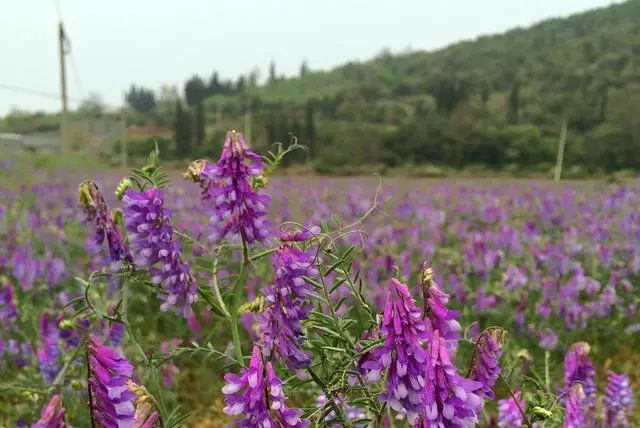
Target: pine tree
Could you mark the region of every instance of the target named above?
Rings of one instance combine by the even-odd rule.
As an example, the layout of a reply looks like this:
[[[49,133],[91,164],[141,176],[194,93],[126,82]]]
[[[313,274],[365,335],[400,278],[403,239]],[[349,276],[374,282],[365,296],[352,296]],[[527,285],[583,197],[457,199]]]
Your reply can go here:
[[[276,72],[276,66],[274,61],[272,60],[269,67],[269,84],[273,84],[275,83],[277,79]]]
[[[204,106],[202,102],[196,106],[194,118],[195,124],[195,143],[198,148],[204,145],[206,133],[205,128],[205,117]]]
[[[191,147],[191,131],[190,116],[188,112],[184,109],[181,101],[177,99],[176,103],[174,125],[174,134],[176,157],[181,158],[187,157],[190,155]]]
[[[520,84],[516,81],[512,87],[508,98],[507,105],[507,115],[506,120],[511,124],[517,124],[519,120],[520,94]]]
[[[315,152],[316,128],[314,116],[314,106],[312,100],[308,100],[305,109],[305,139],[304,144],[308,147],[307,155],[309,159],[313,159],[316,153]]]

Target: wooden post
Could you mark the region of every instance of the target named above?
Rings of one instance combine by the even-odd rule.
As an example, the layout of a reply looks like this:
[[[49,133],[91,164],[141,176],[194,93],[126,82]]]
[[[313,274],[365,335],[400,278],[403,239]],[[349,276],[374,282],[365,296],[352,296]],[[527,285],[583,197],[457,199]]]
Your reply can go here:
[[[563,118],[558,145],[557,157],[554,176],[554,182],[558,184],[561,178],[565,145],[567,130],[567,122],[566,118]]]
[[[61,130],[60,136],[61,138],[62,151],[65,155],[70,153],[68,130],[68,117],[67,94],[66,79],[65,56],[65,34],[62,22],[59,22],[59,29],[58,33],[59,49],[60,77],[62,107]]]

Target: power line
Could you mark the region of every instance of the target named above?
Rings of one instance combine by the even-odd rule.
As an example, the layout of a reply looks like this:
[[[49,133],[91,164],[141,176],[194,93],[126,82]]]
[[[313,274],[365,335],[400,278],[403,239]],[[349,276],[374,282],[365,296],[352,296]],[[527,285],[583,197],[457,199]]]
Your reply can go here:
[[[85,94],[84,89],[75,58],[75,57],[72,52],[71,54],[70,52],[69,56],[71,60],[71,66],[75,81],[75,83],[79,91],[82,98],[84,99],[86,98]]]
[[[45,91],[37,89],[29,88],[13,85],[2,83],[0,81],[0,89],[2,89],[19,93],[23,93],[41,97],[55,99],[60,100],[60,94],[58,93]],[[78,102],[82,102],[84,99],[70,98],[71,101]]]
[[[84,88],[77,64],[76,58],[73,51],[71,41],[67,31],[65,29],[63,34],[64,38],[64,51],[65,55],[69,56],[73,75],[75,82],[77,88],[80,93],[82,99],[86,99]],[[58,18],[58,20],[62,25],[63,21],[62,12],[60,0],[54,0],[54,2]]]

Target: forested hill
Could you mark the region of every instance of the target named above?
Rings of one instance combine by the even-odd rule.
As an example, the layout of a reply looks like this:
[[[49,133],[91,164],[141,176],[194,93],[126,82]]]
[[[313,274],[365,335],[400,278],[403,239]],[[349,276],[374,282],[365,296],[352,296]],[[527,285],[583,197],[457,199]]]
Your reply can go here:
[[[419,52],[402,55],[383,55],[362,64],[349,64],[328,72],[309,73],[299,78],[282,80],[253,91],[260,100],[284,103],[294,103],[301,111],[310,98],[318,119],[329,129],[318,130],[318,154],[332,161],[355,162],[374,153],[379,161],[395,163],[412,161],[458,165],[482,163],[500,167],[510,164],[528,165],[552,162],[563,117],[568,120],[567,164],[601,168],[640,168],[640,0],[625,3],[572,16],[565,19],[552,19],[526,29],[515,29],[503,34],[481,37],[473,41],[462,42],[434,52]]]
[[[551,19],[528,28],[458,43],[433,52],[383,53],[368,62],[346,64],[329,71],[314,71],[302,63],[298,78],[283,78],[278,75],[277,62],[270,65],[267,82],[258,86],[256,72],[225,82],[213,70],[210,76],[195,76],[186,82],[178,99],[169,92],[155,93],[137,85],[127,96],[131,122],[173,128],[175,153],[206,156],[212,147],[219,146],[220,132],[231,126],[242,129],[251,123],[251,143],[261,150],[274,141],[287,141],[289,131],[311,149],[305,158],[321,171],[348,169],[349,165],[378,164],[392,165],[423,164],[458,167],[479,166],[517,170],[547,171],[553,163],[561,125],[566,119],[568,127],[566,167],[584,171],[601,170],[640,169],[640,0],[635,0],[559,19]],[[92,110],[84,106],[78,114],[90,114]],[[7,118],[2,128],[11,129]]]

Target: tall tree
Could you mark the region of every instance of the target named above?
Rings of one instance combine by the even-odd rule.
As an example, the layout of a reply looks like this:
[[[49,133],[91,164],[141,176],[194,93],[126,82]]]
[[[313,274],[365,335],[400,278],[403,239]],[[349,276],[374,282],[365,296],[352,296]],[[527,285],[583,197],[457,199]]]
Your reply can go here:
[[[208,88],[208,95],[216,95],[221,93],[221,87],[219,78],[218,73],[214,71],[209,81]]]
[[[177,100],[175,109],[174,130],[174,135],[176,156],[180,158],[188,157],[190,155],[191,147],[191,129],[190,116],[187,110],[185,110],[180,100]]]
[[[276,68],[275,61],[272,60],[270,63],[269,70],[269,83],[272,84],[276,82],[277,78],[276,72]]]
[[[300,77],[304,77],[308,74],[309,70],[308,65],[306,60],[305,60],[301,63],[300,70]]]
[[[141,87],[137,87],[133,84],[125,95],[126,103],[134,110],[143,113],[147,113],[151,111],[155,108],[156,104],[155,95],[153,91],[140,86]]]
[[[194,132],[195,144],[198,148],[204,145],[205,139],[205,116],[204,107],[203,103],[199,103],[195,108],[194,121]]]
[[[519,120],[520,100],[520,85],[518,81],[516,81],[511,88],[507,102],[507,113],[506,120],[511,124],[517,124]]]
[[[195,75],[185,83],[185,89],[184,89],[186,101],[189,106],[194,106],[200,103],[207,97],[208,93],[208,88],[205,84],[203,80],[197,75]]]
[[[312,100],[308,100],[305,107],[305,123],[304,127],[306,140],[302,143],[308,147],[308,155],[309,159],[313,159],[315,155],[316,128],[314,114],[314,105]]]

